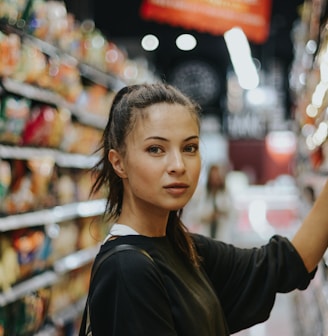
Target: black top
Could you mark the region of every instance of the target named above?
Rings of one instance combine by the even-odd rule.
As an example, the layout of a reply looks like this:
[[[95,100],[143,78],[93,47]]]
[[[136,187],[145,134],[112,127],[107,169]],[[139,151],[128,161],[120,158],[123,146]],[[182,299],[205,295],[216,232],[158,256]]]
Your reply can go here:
[[[181,257],[167,237],[154,238],[132,235],[117,238],[102,245],[97,258],[109,249],[121,244],[131,244],[144,249],[152,256],[154,262],[146,256],[134,250],[122,251],[109,256],[100,267],[90,287],[90,311],[93,336],[159,336],[163,335],[196,336],[225,336],[265,320],[269,317],[277,292],[288,292],[296,288],[305,289],[315,273],[308,273],[300,257],[290,242],[285,238],[276,235],[262,248],[242,249],[198,235],[193,235],[197,249],[202,259],[200,270],[195,270]]]

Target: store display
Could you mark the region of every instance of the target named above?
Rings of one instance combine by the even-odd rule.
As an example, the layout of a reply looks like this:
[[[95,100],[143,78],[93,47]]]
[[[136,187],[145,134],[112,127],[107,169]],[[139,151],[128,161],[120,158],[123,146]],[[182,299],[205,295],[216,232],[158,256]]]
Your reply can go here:
[[[326,26],[327,18],[325,13],[326,1],[320,0],[307,0],[302,7],[301,19],[296,26],[293,34],[295,50],[295,58],[291,73],[290,80],[295,99],[295,126],[298,136],[297,178],[301,191],[311,191],[311,203],[324,185],[328,172],[328,153],[327,149],[328,131],[328,119],[327,109],[328,105],[327,84],[328,69],[327,64],[327,46],[328,38]],[[328,287],[327,268],[328,260],[325,256],[318,267],[317,275],[306,291],[295,293],[295,315],[298,328],[297,336],[328,335],[328,303],[326,294]],[[302,203],[302,216],[306,215],[309,208],[308,198],[303,198]],[[311,307],[311,309],[307,309],[303,307]]]
[[[105,205],[102,191],[90,198],[89,194],[93,179],[90,169],[96,162],[99,143],[111,103],[116,91],[126,84],[153,80],[153,74],[141,63],[129,59],[127,54],[111,41],[107,41],[91,20],[77,22],[72,14],[68,13],[63,2],[55,1],[5,1],[0,1],[0,231],[0,336],[55,335],[74,335],[78,327],[88,287],[91,263],[107,230],[107,225],[102,217]]]
[[[0,159],[0,203],[8,192],[9,187],[11,183],[11,179],[12,174],[11,173],[11,169],[10,164],[6,161]]]
[[[20,270],[18,257],[17,253],[15,249],[12,245],[12,241],[8,234],[0,236],[0,244],[1,250],[0,254],[1,256],[0,267],[1,273],[0,290],[5,291],[9,290],[12,285],[17,282],[20,275]]]
[[[17,230],[12,233],[12,242],[18,257],[19,271],[19,275],[18,280],[22,280],[42,270],[47,266],[45,262],[48,256],[48,252],[44,253],[43,250],[47,251],[50,249],[47,247],[48,243],[43,228],[25,228],[23,229]]]
[[[87,155],[94,152],[98,149],[99,145],[99,140],[102,134],[101,131],[89,126],[84,125],[79,123],[70,123],[65,130],[65,135],[61,144],[60,143],[60,148],[64,151],[70,153],[78,153]]]
[[[17,144],[21,143],[23,131],[26,123],[29,116],[30,100],[12,95],[8,94],[1,98],[0,117],[0,140],[2,143]]]
[[[9,34],[7,35],[1,32],[0,33],[0,52],[1,56],[0,71],[0,76],[8,76],[12,75],[15,71],[20,61],[21,57],[21,44],[19,36],[15,34]]]

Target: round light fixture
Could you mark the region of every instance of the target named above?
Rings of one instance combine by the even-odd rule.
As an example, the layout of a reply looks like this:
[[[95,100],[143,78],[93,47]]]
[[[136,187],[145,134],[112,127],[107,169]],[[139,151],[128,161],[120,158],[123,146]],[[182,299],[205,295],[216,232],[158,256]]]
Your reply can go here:
[[[178,36],[176,40],[176,46],[181,50],[185,51],[189,51],[195,48],[197,44],[197,40],[196,39],[193,35],[189,34],[182,34]]]
[[[159,40],[156,36],[152,34],[147,34],[149,35],[146,35],[142,38],[141,43],[142,48],[147,51],[153,51],[157,49],[159,45]]]

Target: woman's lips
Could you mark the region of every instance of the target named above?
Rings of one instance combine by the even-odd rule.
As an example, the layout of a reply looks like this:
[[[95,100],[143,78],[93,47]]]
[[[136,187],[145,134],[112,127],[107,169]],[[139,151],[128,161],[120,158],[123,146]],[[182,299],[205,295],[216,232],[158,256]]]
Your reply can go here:
[[[185,193],[189,187],[187,184],[181,183],[173,183],[175,184],[166,185],[164,188],[169,194],[177,196],[181,195]]]

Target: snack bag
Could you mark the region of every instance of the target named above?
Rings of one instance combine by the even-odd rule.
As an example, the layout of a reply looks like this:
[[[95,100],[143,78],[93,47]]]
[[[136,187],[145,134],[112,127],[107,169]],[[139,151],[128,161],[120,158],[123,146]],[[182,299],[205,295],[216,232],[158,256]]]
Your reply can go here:
[[[11,144],[19,144],[21,140],[22,134],[26,123],[29,117],[30,105],[30,100],[12,95],[8,95],[1,101],[0,114],[0,142]]]

